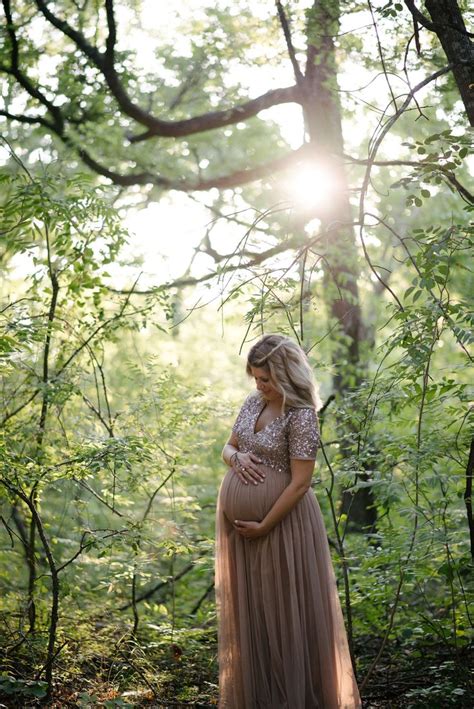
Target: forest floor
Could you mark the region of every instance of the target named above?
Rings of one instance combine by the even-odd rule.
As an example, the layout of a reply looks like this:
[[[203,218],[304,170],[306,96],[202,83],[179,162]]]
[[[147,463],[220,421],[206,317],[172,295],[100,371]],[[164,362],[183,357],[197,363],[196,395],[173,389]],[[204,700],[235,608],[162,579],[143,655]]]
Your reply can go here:
[[[113,667],[103,656],[94,667],[90,662],[72,677],[62,682],[58,671],[51,700],[46,701],[38,696],[40,683],[31,683],[17,679],[16,689],[12,683],[7,692],[0,692],[0,708],[24,709],[41,706],[51,709],[66,709],[70,707],[115,709],[120,708],[145,707],[159,709],[192,707],[205,709],[217,706],[218,693],[215,663],[215,656],[189,654],[172,645],[156,665],[157,682],[152,684],[148,673],[131,658],[122,658],[122,671],[118,674],[116,661]],[[474,646],[465,646],[456,653],[444,644],[418,644],[408,648],[404,646],[397,651],[392,645],[390,658],[381,659],[363,693],[363,709],[422,709],[443,709],[447,707],[471,708],[474,694]],[[365,652],[376,650],[377,639],[372,639],[364,645]],[[361,662],[365,672],[373,656],[365,655]]]

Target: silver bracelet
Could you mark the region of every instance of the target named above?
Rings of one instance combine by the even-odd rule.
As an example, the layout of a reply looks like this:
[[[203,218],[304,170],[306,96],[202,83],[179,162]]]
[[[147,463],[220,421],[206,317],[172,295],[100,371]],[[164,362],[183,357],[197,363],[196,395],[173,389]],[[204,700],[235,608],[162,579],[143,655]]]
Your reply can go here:
[[[234,458],[237,457],[237,463],[238,461],[238,451],[235,451],[230,457],[229,461],[231,466],[235,465],[234,464]]]

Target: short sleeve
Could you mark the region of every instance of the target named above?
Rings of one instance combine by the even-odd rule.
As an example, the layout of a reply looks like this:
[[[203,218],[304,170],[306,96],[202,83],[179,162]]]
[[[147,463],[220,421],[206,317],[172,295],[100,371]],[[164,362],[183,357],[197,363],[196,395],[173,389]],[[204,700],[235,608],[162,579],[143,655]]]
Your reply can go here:
[[[289,422],[288,437],[289,457],[300,459],[315,459],[319,442],[319,427],[317,415],[315,410],[311,408],[297,408],[292,411]]]

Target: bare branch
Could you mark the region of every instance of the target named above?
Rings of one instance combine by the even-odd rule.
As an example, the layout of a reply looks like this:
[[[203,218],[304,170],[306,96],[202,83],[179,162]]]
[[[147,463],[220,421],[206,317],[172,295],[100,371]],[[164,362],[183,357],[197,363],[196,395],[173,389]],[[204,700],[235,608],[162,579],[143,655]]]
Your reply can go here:
[[[378,51],[379,56],[383,72],[392,100],[395,110],[397,107],[396,98],[393,91],[389,78],[386,66],[381,42],[380,38],[377,24],[373,10],[372,4],[370,0],[367,0],[368,5],[371,16],[373,28],[375,33]]]
[[[197,203],[202,206],[202,205],[216,216],[212,221],[213,225],[219,220],[225,220],[246,228],[253,228],[252,229],[268,235],[273,236],[273,232],[270,228],[249,223],[249,222],[239,218],[238,215],[251,210],[252,208],[248,207],[240,210],[227,213],[223,213],[215,204],[204,203],[191,194],[188,196]]]
[[[182,83],[173,99],[169,102],[169,110],[171,111],[178,107],[187,93],[199,83],[201,77],[203,66],[204,57],[201,56],[192,67],[187,76]],[[128,137],[131,143],[138,142],[143,139],[140,135]]]
[[[301,246],[301,241],[297,236],[282,243],[264,251],[244,263],[234,264],[227,264],[225,267],[225,272],[231,272],[249,269],[262,264],[267,260],[288,250],[294,248]],[[134,290],[133,294],[138,295],[151,295],[156,292],[170,289],[196,285],[216,278],[219,274],[213,271],[200,277],[182,277],[148,290]],[[124,289],[119,290],[109,287],[109,291],[121,294],[126,294],[133,292]],[[228,255],[221,255],[223,261],[231,257]]]
[[[177,121],[167,121],[155,118],[146,123],[133,116],[137,121],[145,125],[149,125],[149,131],[129,138],[131,143],[143,141],[155,136],[166,137],[183,137],[204,132],[243,121],[256,115],[263,110],[285,103],[301,103],[300,93],[297,85],[285,88],[273,89],[258,97],[237,106],[210,112],[188,119]],[[124,112],[131,115],[120,101],[118,96],[114,94]]]
[[[295,49],[293,45],[289,23],[287,16],[280,0],[276,0],[276,4],[279,20],[284,34],[289,56],[293,69],[297,85],[301,86],[304,82],[304,77],[302,73],[296,57]]]
[[[113,0],[105,0],[106,13],[109,32],[106,42],[106,51],[105,53],[108,60],[112,65],[114,61],[114,54],[115,46],[117,38],[116,27],[114,12],[114,5]]]

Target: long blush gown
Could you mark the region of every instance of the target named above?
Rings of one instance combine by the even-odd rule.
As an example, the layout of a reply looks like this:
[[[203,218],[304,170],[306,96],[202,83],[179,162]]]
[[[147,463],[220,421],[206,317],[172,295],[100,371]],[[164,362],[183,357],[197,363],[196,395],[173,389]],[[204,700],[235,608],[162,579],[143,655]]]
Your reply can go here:
[[[323,519],[314,492],[310,489],[283,520],[265,536],[252,540],[245,539],[236,532],[232,523],[235,519],[261,521],[291,480],[290,458],[315,459],[319,439],[316,414],[312,408],[291,408],[260,431],[255,432],[255,425],[265,405],[259,393],[247,396],[233,427],[241,452],[255,452],[262,460],[267,475],[263,483],[244,485],[231,467],[222,480],[217,500],[215,577],[218,626],[219,691],[219,709],[360,709],[361,703],[351,662],[342,612]]]

